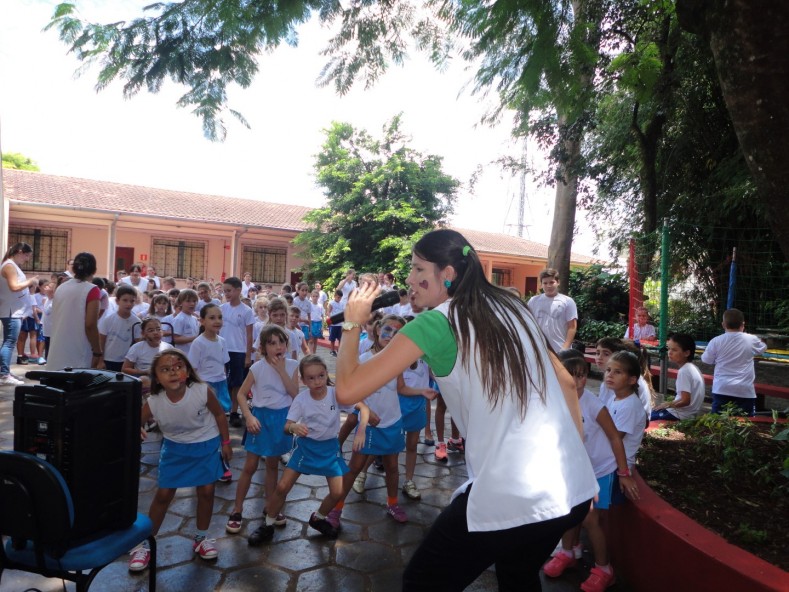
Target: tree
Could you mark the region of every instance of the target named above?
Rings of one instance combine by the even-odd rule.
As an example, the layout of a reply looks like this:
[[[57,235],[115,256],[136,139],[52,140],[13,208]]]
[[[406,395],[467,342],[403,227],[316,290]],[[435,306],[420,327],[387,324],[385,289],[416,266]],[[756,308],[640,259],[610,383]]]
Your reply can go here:
[[[452,17],[451,30],[470,40],[470,47],[465,54],[466,59],[482,59],[482,64],[476,75],[478,92],[495,88],[499,95],[499,105],[488,118],[493,121],[504,108],[514,109],[517,114],[517,133],[535,135],[542,145],[552,150],[553,178],[556,187],[554,215],[548,255],[548,266],[556,268],[562,278],[568,278],[578,192],[579,176],[582,170],[581,147],[594,102],[594,79],[601,60],[599,49],[607,3],[584,0],[567,0],[481,3],[474,0],[460,1]]]
[[[440,30],[429,16],[417,18],[417,8],[409,1],[352,0],[344,9],[339,0],[184,0],[180,2],[157,2],[145,7],[146,16],[108,24],[86,22],[78,18],[75,4],[66,2],[58,5],[46,30],[54,29],[83,64],[100,63],[96,89],[101,90],[117,79],[123,80],[123,94],[129,98],[143,89],[156,94],[168,78],[188,89],[178,102],[179,107],[190,108],[202,120],[205,137],[220,141],[226,136],[225,118],[228,114],[248,126],[243,115],[228,105],[227,89],[233,83],[247,89],[257,72],[259,55],[284,43],[295,46],[298,40],[296,27],[316,14],[322,23],[342,22],[340,32],[329,44],[330,59],[321,76],[323,84],[335,83],[339,92],[346,92],[357,78],[362,78],[370,85],[386,70],[389,62],[402,63],[408,38],[412,38],[438,59],[441,53]]]
[[[747,0],[677,0],[677,6],[680,22],[686,30],[701,35],[711,49],[725,102],[741,147],[762,201],[768,209],[770,223],[785,257],[789,260],[789,210],[786,206],[786,189],[789,184],[789,153],[786,149],[785,138],[789,129],[789,106],[786,99],[789,94],[789,39],[785,33],[789,28],[789,4],[773,0],[755,5]]]
[[[556,209],[549,260],[567,278],[575,216],[580,152],[597,63],[600,26],[608,4],[587,0],[569,0],[481,3],[476,0],[445,2],[437,0],[409,1],[355,0],[342,4],[337,0],[294,0],[290,2],[227,0],[193,0],[186,2],[150,5],[146,10],[151,16],[130,21],[102,25],[80,21],[72,3],[59,4],[48,28],[54,28],[82,62],[100,61],[101,67],[96,88],[101,89],[117,78],[124,80],[124,94],[132,96],[144,87],[155,93],[168,77],[190,89],[180,99],[179,106],[191,106],[202,119],[206,136],[214,140],[224,138],[224,111],[244,121],[242,116],[227,106],[226,88],[232,81],[246,88],[257,71],[257,54],[282,42],[296,43],[295,26],[316,12],[323,23],[339,22],[339,30],[325,51],[329,60],[320,77],[321,84],[334,84],[339,93],[346,92],[358,78],[371,85],[392,63],[401,64],[411,41],[441,66],[456,41],[470,44],[463,57],[483,60],[477,75],[478,90],[497,89],[501,106],[521,112],[519,133],[535,133],[553,147],[556,164]],[[534,126],[530,118],[539,115]]]
[[[306,219],[311,228],[299,234],[295,239],[307,262],[301,270],[309,278],[336,285],[348,267],[370,272],[393,271],[397,277],[403,278],[410,260],[411,246],[420,235],[443,222],[452,211],[459,182],[442,171],[442,157],[434,155],[424,155],[408,146],[410,140],[401,129],[401,116],[397,115],[385,125],[380,140],[362,130],[358,130],[348,123],[333,122],[325,132],[326,138],[315,162],[318,183],[326,190],[327,206],[311,211]]]
[[[38,171],[40,170],[37,164],[30,158],[18,153],[2,153],[2,166],[7,169],[13,169],[33,171]]]

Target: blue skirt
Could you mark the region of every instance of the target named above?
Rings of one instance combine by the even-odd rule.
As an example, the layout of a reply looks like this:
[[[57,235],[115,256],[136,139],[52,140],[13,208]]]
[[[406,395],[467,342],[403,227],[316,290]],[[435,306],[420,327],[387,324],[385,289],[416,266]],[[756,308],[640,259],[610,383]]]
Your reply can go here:
[[[158,487],[172,489],[183,487],[195,487],[213,483],[223,475],[224,471],[221,459],[221,441],[219,436],[205,441],[196,443],[180,443],[164,438],[162,443],[158,473]]]
[[[296,447],[286,467],[304,474],[331,477],[341,476],[348,472],[348,467],[342,456],[338,439],[334,438],[326,440],[316,440],[306,437],[298,437],[296,441]]]
[[[381,428],[368,426],[365,431],[365,441],[360,453],[368,455],[382,455],[397,454],[403,451],[405,447],[404,435],[402,421],[399,419],[396,423],[386,428]]]
[[[227,413],[231,411],[231,400],[227,381],[226,379],[218,382],[208,382],[209,386],[213,389],[218,400],[223,410]]]
[[[293,437],[283,431],[285,425],[289,408],[273,409],[262,407],[256,407],[251,409],[253,415],[261,423],[261,431],[257,434],[245,433],[244,440],[244,447],[246,451],[262,457],[279,456],[291,450]]]
[[[422,396],[410,396],[398,395],[401,411],[403,428],[404,432],[419,432],[427,425],[426,398]]]

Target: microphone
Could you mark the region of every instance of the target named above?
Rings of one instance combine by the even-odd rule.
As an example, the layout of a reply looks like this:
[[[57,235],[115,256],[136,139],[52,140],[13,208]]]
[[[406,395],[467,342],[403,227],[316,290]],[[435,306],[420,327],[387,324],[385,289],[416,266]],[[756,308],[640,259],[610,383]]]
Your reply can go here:
[[[400,299],[399,294],[397,290],[392,290],[385,292],[374,299],[371,306],[371,311],[373,311],[399,303]],[[333,325],[342,323],[345,321],[344,312],[339,312],[329,317],[329,324]]]

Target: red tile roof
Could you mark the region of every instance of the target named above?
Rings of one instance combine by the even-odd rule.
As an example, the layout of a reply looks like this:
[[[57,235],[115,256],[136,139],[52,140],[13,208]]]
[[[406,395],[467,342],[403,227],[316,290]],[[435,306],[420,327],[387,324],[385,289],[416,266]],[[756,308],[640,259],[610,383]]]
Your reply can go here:
[[[207,195],[85,179],[50,175],[42,173],[16,170],[3,170],[3,182],[6,198],[29,204],[54,205],[189,220],[298,231],[306,229],[303,217],[312,209],[306,207],[211,195]]]
[[[479,252],[532,258],[546,260],[548,256],[548,246],[543,244],[518,237],[504,234],[467,229],[453,228],[466,237],[473,247]],[[592,264],[596,259],[580,254],[572,253],[570,262],[580,264]]]
[[[38,172],[4,169],[3,174],[4,191],[7,199],[29,204],[50,205],[154,216],[192,221],[216,222],[255,227],[289,230],[298,232],[307,228],[302,219],[312,208],[246,199],[192,193],[78,178],[50,175]],[[456,229],[464,235],[479,252],[547,260],[548,246],[514,236],[468,229]],[[583,264],[593,263],[593,258],[573,253],[571,262]]]

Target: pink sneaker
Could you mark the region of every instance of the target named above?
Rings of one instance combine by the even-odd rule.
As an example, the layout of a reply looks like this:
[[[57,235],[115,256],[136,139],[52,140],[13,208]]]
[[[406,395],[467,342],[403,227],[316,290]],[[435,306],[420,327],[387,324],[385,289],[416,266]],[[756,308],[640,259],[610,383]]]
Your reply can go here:
[[[339,530],[341,527],[340,517],[341,519],[342,509],[333,509],[327,514],[326,519],[335,529]]]
[[[439,442],[436,446],[434,453],[436,461],[447,462],[447,445],[443,442]]]
[[[214,540],[212,539],[205,538],[200,541],[194,541],[193,546],[193,551],[199,555],[202,559],[211,560],[218,558],[218,552],[214,544]]]
[[[150,559],[150,548],[141,545],[131,551],[131,558],[127,568],[131,572],[139,572],[144,570],[148,567]]]
[[[591,569],[590,574],[586,581],[583,582],[580,587],[584,592],[602,592],[614,584],[616,580],[613,571],[610,574],[596,566]]]
[[[577,561],[574,557],[568,556],[563,552],[560,552],[551,559],[543,566],[543,570],[546,576],[553,577],[559,577],[568,568],[576,565]]]
[[[400,523],[404,523],[408,521],[407,515],[403,509],[397,504],[387,506],[387,513],[396,521]]]

